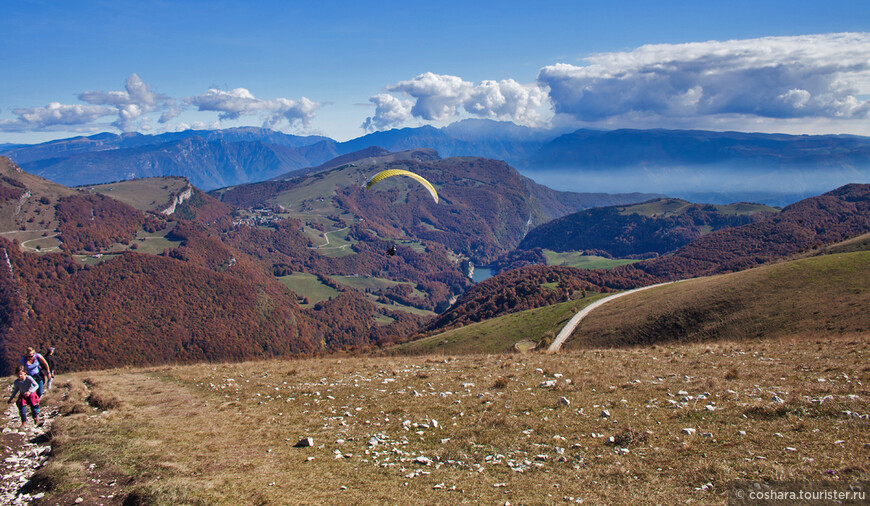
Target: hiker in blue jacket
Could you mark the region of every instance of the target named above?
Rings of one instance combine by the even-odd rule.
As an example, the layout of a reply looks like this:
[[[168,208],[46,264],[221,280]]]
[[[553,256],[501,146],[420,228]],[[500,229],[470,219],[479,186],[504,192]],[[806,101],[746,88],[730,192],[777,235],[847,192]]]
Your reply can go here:
[[[19,361],[25,369],[26,374],[34,379],[39,386],[37,394],[42,398],[45,381],[52,378],[52,372],[43,356],[37,353],[32,347],[27,347],[25,356]]]

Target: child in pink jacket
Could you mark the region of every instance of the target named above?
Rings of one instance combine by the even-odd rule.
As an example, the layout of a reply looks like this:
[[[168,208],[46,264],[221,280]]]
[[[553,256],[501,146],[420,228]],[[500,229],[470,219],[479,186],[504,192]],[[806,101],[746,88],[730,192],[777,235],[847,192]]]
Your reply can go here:
[[[12,385],[13,389],[12,393],[7,402],[8,404],[12,402],[15,395],[19,395],[18,399],[16,403],[18,405],[22,428],[26,425],[26,406],[29,405],[34,423],[39,424],[39,397],[37,393],[39,385],[32,377],[27,375],[23,365],[19,365],[16,372],[17,378]]]

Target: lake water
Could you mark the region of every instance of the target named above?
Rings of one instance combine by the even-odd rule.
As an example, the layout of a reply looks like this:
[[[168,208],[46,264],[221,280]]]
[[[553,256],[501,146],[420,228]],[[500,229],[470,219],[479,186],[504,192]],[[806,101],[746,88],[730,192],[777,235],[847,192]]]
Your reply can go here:
[[[492,268],[486,267],[481,267],[475,266],[472,276],[472,282],[478,283],[493,276]]]

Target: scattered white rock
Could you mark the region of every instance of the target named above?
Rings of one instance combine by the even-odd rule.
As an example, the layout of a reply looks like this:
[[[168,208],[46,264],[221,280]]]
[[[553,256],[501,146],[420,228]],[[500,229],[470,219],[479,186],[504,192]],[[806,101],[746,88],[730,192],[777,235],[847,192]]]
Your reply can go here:
[[[784,403],[785,401],[777,395],[773,395],[772,399],[771,397],[771,402],[778,403]]]
[[[601,418],[609,418],[611,415],[609,411],[610,410],[602,410],[601,414],[600,415]]]
[[[301,439],[293,446],[296,447],[310,447],[314,445],[314,443],[313,438],[309,437],[305,437]]]
[[[558,403],[559,405],[564,406],[570,406],[570,400],[563,396],[559,398]]]
[[[425,456],[419,456],[417,457],[412,461],[417,464],[429,466],[433,463],[431,459]]]
[[[554,380],[548,380],[541,383],[540,383],[539,387],[544,388],[551,388],[556,386],[557,382],[558,381]]]
[[[686,435],[692,435],[696,434],[697,430],[693,428],[683,428],[681,432]]]

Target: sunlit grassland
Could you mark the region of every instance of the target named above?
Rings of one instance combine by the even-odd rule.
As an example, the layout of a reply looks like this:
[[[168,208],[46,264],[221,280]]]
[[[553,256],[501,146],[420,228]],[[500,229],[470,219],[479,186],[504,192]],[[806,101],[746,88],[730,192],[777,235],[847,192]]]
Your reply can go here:
[[[621,265],[633,263],[639,261],[632,259],[612,259],[594,255],[587,255],[580,252],[573,251],[565,252],[557,252],[549,250],[543,250],[547,265],[563,266],[567,266],[584,269],[607,269]]]
[[[347,276],[337,275],[331,277],[342,284],[361,291],[370,290],[377,291],[387,289],[401,284],[410,285],[412,288],[412,296],[422,298],[426,296],[426,294],[414,288],[414,283],[394,281],[389,279],[371,276],[364,276],[360,275],[354,276]]]
[[[310,307],[317,303],[331,298],[337,296],[340,292],[333,288],[324,284],[318,279],[316,275],[298,272],[290,275],[277,277],[277,279],[295,293],[306,296],[310,300],[309,304],[301,305],[304,307]]]
[[[399,345],[392,349],[400,353],[443,353],[447,354],[468,353],[499,353],[513,350],[516,344],[525,341],[548,344],[571,317],[585,306],[601,298],[605,294],[591,294],[585,298],[548,306],[505,315],[485,321],[475,323],[424,338]]]
[[[669,198],[651,200],[647,202],[620,207],[620,214],[626,215],[633,214],[650,217],[667,217],[680,215],[695,204],[679,199]],[[777,209],[763,204],[741,202],[724,205],[707,204],[716,209],[717,212],[727,215],[748,215],[760,212],[777,212]]]
[[[378,307],[392,311],[400,311],[423,316],[434,316],[437,314],[432,311],[404,305],[393,302],[387,303],[377,302],[371,294],[366,296]]]
[[[300,305],[304,308],[312,308],[316,303],[330,299],[339,295],[339,291],[321,282],[316,275],[299,272],[276,278],[296,294],[308,297],[309,303]],[[334,280],[343,285],[363,291],[367,289],[378,290],[391,287],[402,283],[382,278],[363,276],[331,276]],[[368,299],[377,306],[394,311],[401,311],[426,316],[434,316],[433,312],[426,310],[394,303],[385,304],[376,301],[377,296],[373,294],[365,294]],[[377,320],[381,324],[388,323],[393,320],[381,315]],[[412,295],[423,297],[424,293],[414,289]]]
[[[565,347],[616,347],[675,339],[690,341],[763,337],[767,338],[798,334],[870,332],[870,250],[824,255],[766,265],[743,271],[685,281],[630,295],[613,301],[590,313],[579,325],[571,338],[566,341]]]
[[[105,195],[125,203],[137,209],[148,211],[156,211],[169,204],[170,198],[181,193],[189,184],[186,179],[169,177],[156,177],[139,179],[96,185],[90,185],[82,187],[81,191]]]
[[[69,397],[53,427],[53,457],[39,475],[58,492],[90,486],[88,467],[122,478],[117,494],[152,504],[457,504],[549,504],[581,499],[586,503],[630,504],[723,503],[733,480],[804,480],[846,483],[870,478],[866,455],[870,426],[857,415],[870,412],[866,385],[870,378],[867,334],[807,335],[764,341],[721,342],[698,345],[670,345],[618,350],[588,350],[559,354],[446,355],[340,358],[129,369],[71,374],[59,378],[54,395]],[[297,448],[293,445],[302,437],[312,437],[314,447]]]

